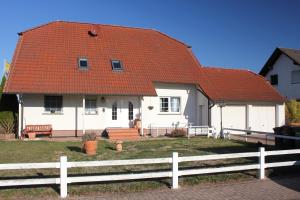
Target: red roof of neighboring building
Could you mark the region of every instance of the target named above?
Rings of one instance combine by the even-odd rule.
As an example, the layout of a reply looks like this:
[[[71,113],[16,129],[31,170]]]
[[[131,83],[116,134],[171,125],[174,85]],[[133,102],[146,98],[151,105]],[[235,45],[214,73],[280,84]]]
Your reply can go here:
[[[282,102],[284,98],[260,76],[246,70],[233,70],[217,68],[202,68],[198,61],[191,51],[190,47],[181,42],[155,30],[117,26],[58,21],[46,24],[20,33],[20,37],[14,54],[8,79],[3,92],[10,93],[70,94],[129,95],[156,95],[153,82],[178,83],[186,83],[199,85],[212,100],[253,101],[265,101]],[[124,71],[112,71],[111,59],[122,60]],[[88,70],[79,70],[78,63],[79,57],[88,58]],[[89,35],[89,31],[95,31],[94,36]]]
[[[204,91],[212,100],[221,102],[222,101],[244,101],[267,102],[284,102],[285,99],[261,76],[254,73],[248,70],[232,69],[217,68],[209,67],[203,67],[199,69],[200,73],[200,80],[199,84]]]
[[[189,83],[197,83],[196,72],[199,65],[187,45],[155,30],[106,25],[57,21],[31,29],[21,33],[12,63],[9,77],[6,85],[4,91],[8,93],[48,93],[95,94],[128,95],[157,95],[152,82]],[[125,69],[121,72],[112,71],[111,62],[112,59],[121,60]],[[88,58],[89,67],[87,71],[78,69],[78,57]],[[92,37],[88,32],[95,30],[97,34],[97,37]]]

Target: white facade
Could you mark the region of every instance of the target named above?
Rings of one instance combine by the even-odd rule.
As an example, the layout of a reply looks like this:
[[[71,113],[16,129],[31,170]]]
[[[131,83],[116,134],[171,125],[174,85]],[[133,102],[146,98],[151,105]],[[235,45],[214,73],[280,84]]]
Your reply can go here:
[[[300,99],[300,82],[298,83],[292,83],[292,72],[295,71],[300,71],[300,66],[294,64],[293,60],[292,60],[287,56],[285,54],[281,54],[277,60],[274,64],[272,69],[266,74],[265,78],[269,81],[270,81],[271,74],[272,75],[278,75],[278,85],[273,85],[281,94],[289,99]]]
[[[143,128],[148,129],[155,127],[173,127],[175,126],[184,127],[190,124],[195,126],[204,125],[211,125],[220,131],[222,121],[222,127],[231,128],[244,129],[251,128],[252,130],[272,132],[274,127],[283,125],[285,121],[284,105],[272,103],[255,103],[225,102],[224,107],[220,108],[219,104],[215,104],[209,111],[208,100],[193,84],[177,84],[155,83],[157,96],[103,96],[63,95],[63,105],[62,112],[52,114],[45,111],[44,104],[44,95],[40,94],[29,94],[23,95],[23,128],[27,125],[51,124],[54,131],[82,131],[84,127],[86,131],[95,130],[100,131],[110,127],[132,127],[135,119],[141,119]],[[179,112],[161,112],[161,98],[171,99],[176,97],[179,102]],[[84,115],[83,110],[83,99],[96,99],[96,105],[97,113]],[[133,119],[129,121],[129,101],[133,106]],[[114,104],[116,107],[116,119],[112,120],[112,108]],[[221,117],[221,108],[222,110],[222,120]]]
[[[211,109],[211,126],[216,128],[217,132],[221,132],[221,120],[223,129],[224,128],[245,129],[249,129],[257,131],[272,132],[274,127],[281,126],[285,124],[285,111],[284,104],[283,104],[252,102],[243,103],[239,102],[225,102],[222,108],[219,104],[214,105]],[[241,132],[237,132],[233,131],[236,133],[243,133]],[[221,118],[221,111],[222,113],[222,121]]]
[[[132,127],[134,119],[138,119],[142,116],[143,127],[147,129],[153,126],[168,127],[172,127],[176,125],[182,126],[186,126],[188,122],[194,125],[201,125],[198,123],[199,117],[207,126],[207,99],[200,93],[196,89],[195,85],[183,84],[169,84],[157,83],[155,85],[157,96],[150,97],[128,96],[94,96],[72,95],[63,95],[63,107],[61,113],[50,113],[45,111],[44,104],[44,95],[40,94],[23,94],[23,128],[27,125],[51,124],[54,130],[63,131],[86,130],[102,130],[109,127]],[[178,97],[180,100],[180,108],[178,113],[166,113],[160,112],[160,97]],[[96,99],[97,109],[97,114],[85,114],[83,117],[83,97],[86,100],[90,98]],[[112,121],[112,105],[116,103],[117,109],[117,119]],[[133,105],[133,120],[128,120],[129,114],[128,108],[130,101]],[[203,107],[201,110],[198,109],[201,105]],[[151,105],[154,109],[149,109]],[[201,111],[201,115],[196,112]]]

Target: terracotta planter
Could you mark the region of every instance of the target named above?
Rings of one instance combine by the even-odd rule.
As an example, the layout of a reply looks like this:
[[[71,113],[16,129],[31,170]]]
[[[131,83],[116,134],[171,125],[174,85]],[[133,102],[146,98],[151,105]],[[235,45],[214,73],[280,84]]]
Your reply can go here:
[[[84,149],[86,154],[90,155],[94,155],[96,154],[97,146],[97,141],[87,141],[85,142],[84,143]]]
[[[15,139],[15,135],[13,134],[0,134],[0,140],[10,140]]]
[[[122,143],[124,142],[120,141],[117,141],[116,144],[116,151],[120,152],[121,150],[122,152]]]
[[[31,132],[27,134],[29,139],[35,139],[36,137],[36,133],[35,132]]]

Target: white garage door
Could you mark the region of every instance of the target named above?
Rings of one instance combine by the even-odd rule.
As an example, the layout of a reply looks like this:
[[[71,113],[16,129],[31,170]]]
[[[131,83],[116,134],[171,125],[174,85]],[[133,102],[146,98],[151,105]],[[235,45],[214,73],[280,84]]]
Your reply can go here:
[[[223,127],[227,128],[246,129],[246,106],[238,105],[228,105],[224,107],[223,108]],[[241,132],[235,132],[238,133],[243,133]]]
[[[273,128],[275,127],[275,106],[253,106],[251,112],[252,120],[251,118],[251,123],[250,125],[252,130],[263,131],[269,132],[273,132]]]

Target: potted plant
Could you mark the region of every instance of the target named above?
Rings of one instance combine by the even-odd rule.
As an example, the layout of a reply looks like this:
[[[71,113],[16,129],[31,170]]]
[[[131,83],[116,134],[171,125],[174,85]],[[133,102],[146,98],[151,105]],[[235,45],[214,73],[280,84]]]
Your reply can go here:
[[[86,154],[90,155],[94,155],[96,154],[97,146],[97,137],[96,133],[92,133],[94,132],[90,133],[85,133],[82,137],[83,145],[83,149]]]

